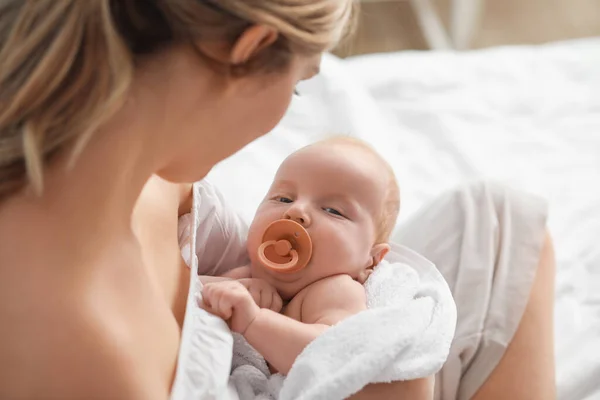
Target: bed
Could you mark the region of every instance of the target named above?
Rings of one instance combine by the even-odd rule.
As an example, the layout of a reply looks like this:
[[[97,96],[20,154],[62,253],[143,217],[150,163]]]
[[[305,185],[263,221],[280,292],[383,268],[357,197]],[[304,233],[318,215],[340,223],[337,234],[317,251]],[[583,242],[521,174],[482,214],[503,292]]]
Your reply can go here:
[[[244,218],[250,220],[278,165],[293,150],[326,136],[342,134],[363,138],[375,146],[393,165],[402,189],[403,203],[399,224],[423,203],[444,190],[469,181],[491,179],[541,195],[548,199],[550,208],[549,226],[555,241],[558,265],[556,291],[556,345],[558,394],[561,400],[600,399],[600,43],[600,37],[535,46],[508,47],[466,52],[409,52],[368,55],[342,60],[329,55],[324,58],[320,76],[298,86],[300,96],[294,98],[286,117],[275,130],[216,167],[209,176]]]

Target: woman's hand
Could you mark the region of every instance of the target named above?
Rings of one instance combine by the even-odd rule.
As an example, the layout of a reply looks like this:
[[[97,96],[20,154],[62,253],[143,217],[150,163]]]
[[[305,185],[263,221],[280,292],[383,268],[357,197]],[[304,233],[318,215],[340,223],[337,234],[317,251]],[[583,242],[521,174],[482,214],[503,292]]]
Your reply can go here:
[[[244,334],[259,313],[260,309],[254,300],[248,289],[241,283],[237,281],[230,280],[205,284],[202,291],[203,308],[209,312],[222,318],[227,322],[231,330],[238,333]]]
[[[266,308],[278,313],[281,311],[283,303],[281,298],[276,289],[270,284],[264,280],[256,278],[245,278],[238,280],[249,292],[257,305],[261,308]]]

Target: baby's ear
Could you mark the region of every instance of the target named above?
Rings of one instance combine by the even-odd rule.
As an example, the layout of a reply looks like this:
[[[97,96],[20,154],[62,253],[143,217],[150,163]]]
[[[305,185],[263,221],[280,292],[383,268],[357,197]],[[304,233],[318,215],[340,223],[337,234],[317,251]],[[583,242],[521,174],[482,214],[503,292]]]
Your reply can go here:
[[[359,274],[357,279],[359,283],[364,284],[367,280],[373,271],[373,268],[377,266],[381,262],[385,256],[390,250],[390,246],[386,243],[376,244],[371,250],[370,255],[371,260],[369,265],[363,270]]]
[[[368,267],[367,269],[362,270],[359,274],[357,278],[357,281],[362,285],[364,285],[373,271],[372,267]]]
[[[390,250],[390,245],[386,243],[381,243],[373,246],[371,250],[371,255],[372,263],[371,268],[375,267],[376,266],[380,263]]]

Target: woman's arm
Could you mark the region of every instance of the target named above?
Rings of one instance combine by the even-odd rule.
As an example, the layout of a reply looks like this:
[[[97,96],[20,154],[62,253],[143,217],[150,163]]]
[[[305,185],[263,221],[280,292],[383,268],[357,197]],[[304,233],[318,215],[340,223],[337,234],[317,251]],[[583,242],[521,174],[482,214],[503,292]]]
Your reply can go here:
[[[350,400],[405,400],[432,400],[434,395],[434,377],[425,378],[408,381],[400,381],[389,383],[372,384],[365,387],[359,392],[351,397]]]

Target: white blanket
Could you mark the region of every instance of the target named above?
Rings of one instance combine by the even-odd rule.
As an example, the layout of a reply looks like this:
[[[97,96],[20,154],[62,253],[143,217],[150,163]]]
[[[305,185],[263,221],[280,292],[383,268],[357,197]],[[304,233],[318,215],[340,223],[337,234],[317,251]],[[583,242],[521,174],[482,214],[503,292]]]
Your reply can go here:
[[[411,250],[395,245],[392,252],[373,273],[366,284],[368,310],[347,319],[332,327],[305,348],[297,359],[285,380],[279,375],[270,376],[266,363],[239,335],[235,340],[231,380],[237,388],[240,399],[322,399],[333,400],[346,398],[370,383],[410,380],[433,375],[441,368],[447,357],[454,332],[456,320],[456,310],[448,286],[433,264]]]

